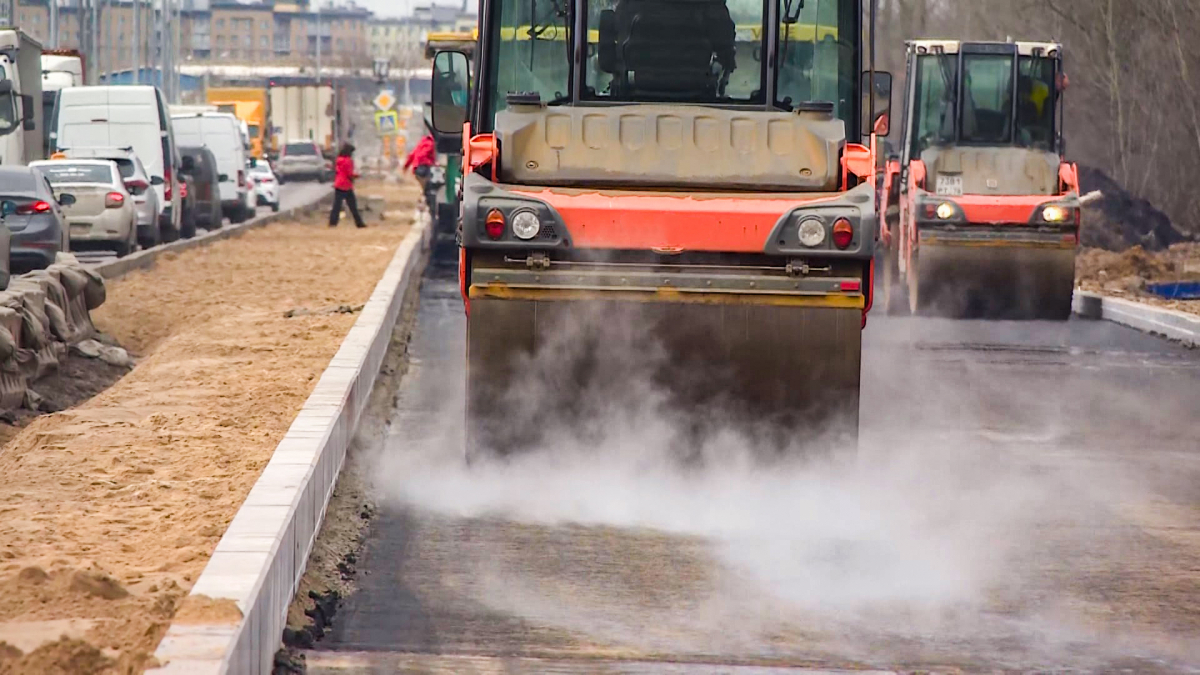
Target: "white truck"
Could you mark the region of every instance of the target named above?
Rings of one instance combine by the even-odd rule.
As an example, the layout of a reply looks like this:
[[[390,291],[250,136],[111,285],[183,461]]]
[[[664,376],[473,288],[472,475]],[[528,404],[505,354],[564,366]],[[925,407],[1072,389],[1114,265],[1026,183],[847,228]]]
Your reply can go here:
[[[13,28],[0,29],[0,165],[26,165],[30,162],[45,158],[44,131],[41,78],[41,44],[20,30]]]
[[[53,125],[53,112],[59,91],[63,88],[85,86],[84,61],[80,51],[71,49],[43,50],[41,58],[41,70],[43,114],[43,137],[45,151],[48,157],[50,129]]]
[[[341,92],[328,84],[281,83],[272,81],[269,86],[269,105],[275,152],[285,143],[300,140],[311,140],[321,148],[327,158],[331,158],[345,137],[343,126],[344,122],[343,107]]]

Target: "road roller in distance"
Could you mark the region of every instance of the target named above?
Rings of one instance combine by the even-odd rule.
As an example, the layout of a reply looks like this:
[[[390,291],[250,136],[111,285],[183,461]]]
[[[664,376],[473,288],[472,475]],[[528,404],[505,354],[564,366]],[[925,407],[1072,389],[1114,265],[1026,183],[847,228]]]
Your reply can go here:
[[[1071,312],[1075,256],[1079,241],[1081,209],[1077,167],[1064,159],[1062,98],[1066,87],[1061,44],[1042,42],[964,42],[948,40],[915,40],[907,43],[907,83],[901,144],[898,154],[888,158],[881,185],[881,301],[890,315],[911,313],[968,318],[1068,320]]]
[[[857,436],[862,332],[872,301],[874,251],[877,239],[874,132],[886,133],[890,74],[875,72],[862,48],[864,0],[619,0],[484,0],[473,64],[459,51],[434,54],[431,119],[440,142],[461,142],[463,151],[460,228],[460,279],[467,316],[467,456],[505,454],[538,444],[549,425],[586,428],[600,410],[586,400],[600,390],[616,404],[635,397],[632,380],[652,381],[656,404],[700,423],[715,420],[740,426],[783,447],[818,438],[852,442]],[[614,349],[613,333],[637,348]]]

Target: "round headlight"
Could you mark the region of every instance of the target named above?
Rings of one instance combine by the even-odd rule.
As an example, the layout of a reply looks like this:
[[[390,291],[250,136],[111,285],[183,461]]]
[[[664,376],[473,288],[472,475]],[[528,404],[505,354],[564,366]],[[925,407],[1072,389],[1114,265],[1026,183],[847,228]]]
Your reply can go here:
[[[521,211],[513,216],[511,223],[511,227],[514,235],[518,238],[524,240],[530,240],[537,236],[540,231],[540,220],[536,214],[530,211]]]
[[[953,205],[948,202],[944,202],[939,204],[936,210],[936,214],[939,219],[948,220],[954,217],[956,211]]]
[[[798,237],[802,245],[812,248],[820,245],[824,242],[826,235],[826,228],[821,220],[814,218],[810,218],[802,221],[798,228]]]
[[[1042,217],[1045,222],[1052,223],[1058,223],[1066,221],[1068,216],[1068,212],[1066,208],[1055,205],[1048,205],[1042,211]]]

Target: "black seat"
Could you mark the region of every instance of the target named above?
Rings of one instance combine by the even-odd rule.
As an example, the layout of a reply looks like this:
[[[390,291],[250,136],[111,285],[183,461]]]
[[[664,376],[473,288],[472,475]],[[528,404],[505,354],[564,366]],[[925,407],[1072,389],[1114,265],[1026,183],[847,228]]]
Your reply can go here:
[[[658,98],[706,99],[716,97],[719,79],[713,67],[715,59],[728,73],[733,67],[734,27],[723,0],[621,0],[615,7],[612,22],[616,41],[613,68],[617,95],[643,94]]]

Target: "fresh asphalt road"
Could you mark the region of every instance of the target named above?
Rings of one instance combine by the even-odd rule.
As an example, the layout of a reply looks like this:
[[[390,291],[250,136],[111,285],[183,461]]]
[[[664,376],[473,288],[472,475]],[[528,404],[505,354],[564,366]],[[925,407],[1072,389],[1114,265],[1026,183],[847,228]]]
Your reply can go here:
[[[613,429],[620,442],[547,451],[504,466],[463,466],[459,460],[463,388],[464,320],[451,247],[445,245],[425,274],[414,335],[389,437],[371,469],[382,503],[358,561],[357,591],[344,600],[328,636],[306,655],[309,673],[472,672],[768,673],[793,668],[1020,670],[1050,668],[1168,672],[1200,668],[1200,388],[1200,353],[1113,324],[1075,319],[1065,324],[965,322],[871,316],[865,339],[860,449],[855,457],[803,459],[769,467],[719,457],[704,467],[675,467],[661,460],[659,427]],[[737,455],[737,442],[719,446]]]

